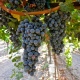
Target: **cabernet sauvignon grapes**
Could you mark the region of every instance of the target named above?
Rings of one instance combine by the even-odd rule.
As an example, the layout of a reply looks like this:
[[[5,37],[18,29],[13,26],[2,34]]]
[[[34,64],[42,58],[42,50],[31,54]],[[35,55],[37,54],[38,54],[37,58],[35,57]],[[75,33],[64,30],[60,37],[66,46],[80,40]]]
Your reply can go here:
[[[44,36],[46,29],[46,24],[43,24],[39,19],[37,16],[34,16],[32,20],[32,22],[31,22],[26,19],[23,21],[21,21],[19,27],[18,25],[17,34],[18,36],[21,32],[22,34],[22,46],[24,49],[23,60],[24,70],[30,74],[32,77],[34,74],[35,70],[36,71],[35,67],[36,69],[35,65],[38,60],[38,56],[41,54],[38,52],[38,49],[41,43],[42,37],[44,37]]]
[[[8,8],[13,9],[15,9],[19,7],[21,3],[21,0],[7,0],[10,5]]]
[[[52,51],[59,55],[63,50],[64,44],[63,43],[63,39],[65,36],[66,22],[66,21],[70,19],[70,13],[66,13],[59,10],[59,11],[51,13],[51,14],[45,17],[45,22],[47,23],[50,33],[51,33],[50,40],[52,48],[53,48]]]
[[[28,2],[27,2],[25,7],[23,8],[29,12],[35,11],[44,10],[45,8],[46,0],[28,0]]]

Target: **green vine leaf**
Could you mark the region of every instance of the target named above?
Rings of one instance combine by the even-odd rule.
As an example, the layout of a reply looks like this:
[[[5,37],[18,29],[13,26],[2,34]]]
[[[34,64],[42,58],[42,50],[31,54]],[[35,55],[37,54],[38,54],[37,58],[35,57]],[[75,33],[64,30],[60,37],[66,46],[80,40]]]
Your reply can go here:
[[[12,70],[13,74],[9,77],[12,78],[15,76],[16,76],[16,74],[15,69]]]
[[[17,56],[13,58],[12,61],[13,62],[15,62],[20,61],[21,57],[22,56]]]
[[[69,48],[65,51],[66,63],[67,68],[68,67],[72,65],[72,56],[70,50],[70,48]]]
[[[23,77],[23,73],[22,72],[18,72],[17,74],[16,72],[16,79],[19,80]]]
[[[9,34],[7,30],[6,26],[2,26],[1,28],[0,26],[0,39],[6,41],[4,42],[9,42]]]
[[[74,9],[74,7],[72,3],[70,2],[66,2],[64,3],[60,3],[59,6],[60,4],[60,9],[65,12],[72,12]]]
[[[24,68],[23,67],[23,62],[19,62],[17,63],[16,63],[13,65],[20,69]]]

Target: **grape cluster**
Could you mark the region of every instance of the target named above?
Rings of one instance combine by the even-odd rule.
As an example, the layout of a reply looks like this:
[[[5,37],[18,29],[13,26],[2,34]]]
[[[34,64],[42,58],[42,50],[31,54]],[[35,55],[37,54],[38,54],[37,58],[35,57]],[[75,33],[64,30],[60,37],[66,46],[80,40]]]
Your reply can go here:
[[[20,7],[21,1],[22,0],[7,0],[8,2],[9,4],[10,2],[10,8],[12,9],[16,9],[19,5]]]
[[[9,22],[9,19],[6,17],[10,15],[9,14],[0,8],[0,27],[4,25],[7,25],[7,22]]]
[[[7,27],[9,22],[13,20],[11,19],[14,19],[11,14],[7,13],[7,12],[0,8],[0,27],[4,25]]]
[[[35,65],[38,60],[38,56],[41,54],[38,52],[38,49],[41,43],[42,37],[44,37],[44,36],[46,29],[46,24],[43,24],[39,19],[37,16],[35,16],[32,18],[32,22],[29,22],[26,18],[25,20],[20,22],[20,24],[17,30],[17,33],[15,34],[19,35],[19,33],[22,33],[22,38],[23,42],[22,40],[22,46],[24,49],[23,60],[24,70],[30,74],[32,76],[33,76],[36,69],[34,68],[36,68]]]
[[[35,3],[38,10],[44,10],[45,8],[46,0],[35,0]]]
[[[15,30],[12,28],[9,29],[10,35],[10,39],[12,42],[14,47],[18,47],[21,43],[18,37],[20,36],[16,35],[16,30]]]
[[[51,13],[51,14],[45,17],[45,21],[47,24],[49,28],[50,34],[51,32],[50,40],[52,48],[53,48],[52,51],[59,55],[63,50],[64,45],[63,42],[63,38],[64,38],[66,34],[65,33],[66,25],[66,21],[70,19],[70,13],[66,13],[59,10],[59,11]]]
[[[10,39],[13,43],[14,47],[17,47],[20,43],[20,39],[19,41],[17,34],[16,36],[16,31],[12,28],[10,28],[8,24],[11,20],[12,19],[14,19],[11,15],[0,8],[0,26],[1,28],[4,24],[5,25],[7,29],[10,33]]]
[[[26,10],[29,12],[34,11],[44,10],[45,8],[46,0],[28,0],[28,2],[24,8]],[[31,3],[32,4],[36,5],[34,7],[30,7]]]
[[[31,3],[26,3],[26,6],[24,6],[24,10],[29,11],[27,12],[32,12],[36,11],[36,7],[32,7],[31,9],[30,4]],[[35,3],[34,2],[34,4],[35,4]]]

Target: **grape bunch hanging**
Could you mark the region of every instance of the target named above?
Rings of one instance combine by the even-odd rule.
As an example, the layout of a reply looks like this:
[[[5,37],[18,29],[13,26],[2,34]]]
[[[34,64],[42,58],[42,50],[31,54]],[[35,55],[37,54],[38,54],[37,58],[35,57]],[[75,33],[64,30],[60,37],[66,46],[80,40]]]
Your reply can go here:
[[[21,42],[18,37],[20,36],[16,35],[16,30],[12,28],[9,29],[10,35],[10,40],[12,41],[13,45],[15,48],[20,47],[18,46],[22,43]]]
[[[44,10],[45,8],[46,0],[28,0],[28,2],[27,2],[25,7],[24,5],[24,9],[28,11],[28,12],[35,11]],[[32,6],[31,7],[31,5],[32,5]]]
[[[38,52],[38,49],[40,45],[42,38],[42,36],[43,38],[46,31],[46,24],[43,24],[36,15],[34,18],[33,16],[32,22],[29,22],[26,18],[23,22],[22,20],[17,30],[17,33],[15,34],[20,35],[18,34],[22,33],[22,45],[24,49],[23,60],[24,70],[30,74],[32,76],[33,76],[36,69],[34,68],[36,68],[35,65],[38,60],[38,56],[41,54]]]
[[[4,26],[2,25],[6,26],[7,31],[11,32],[10,33],[10,39],[12,42],[14,46],[14,47],[18,47],[20,44],[20,40],[19,40],[17,35],[16,34],[16,30],[14,28],[10,28],[12,27],[7,24],[13,20],[11,19],[15,19],[11,16],[12,15],[6,12],[0,8],[0,27]],[[17,21],[17,20],[16,19],[16,21]]]
[[[9,13],[6,12],[0,8],[0,27],[4,25],[8,26],[6,25],[9,25],[7,23],[11,20],[7,17],[11,17]]]
[[[19,7],[21,3],[21,0],[7,0],[7,2],[11,5],[7,8],[14,9],[15,9]]]
[[[51,33],[50,40],[52,48],[52,51],[59,55],[62,51],[63,53],[63,46],[64,48],[63,39],[64,38],[66,34],[65,33],[66,25],[66,21],[70,19],[70,13],[66,13],[59,10],[59,11],[51,13],[51,14],[45,17],[45,22],[47,23],[50,33]]]

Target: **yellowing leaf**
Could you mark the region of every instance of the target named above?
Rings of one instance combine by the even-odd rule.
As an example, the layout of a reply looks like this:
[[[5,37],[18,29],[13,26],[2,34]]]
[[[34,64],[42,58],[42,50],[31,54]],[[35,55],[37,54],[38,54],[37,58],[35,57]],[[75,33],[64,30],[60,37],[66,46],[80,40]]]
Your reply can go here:
[[[20,15],[14,14],[11,13],[11,15],[19,21],[20,21]]]

